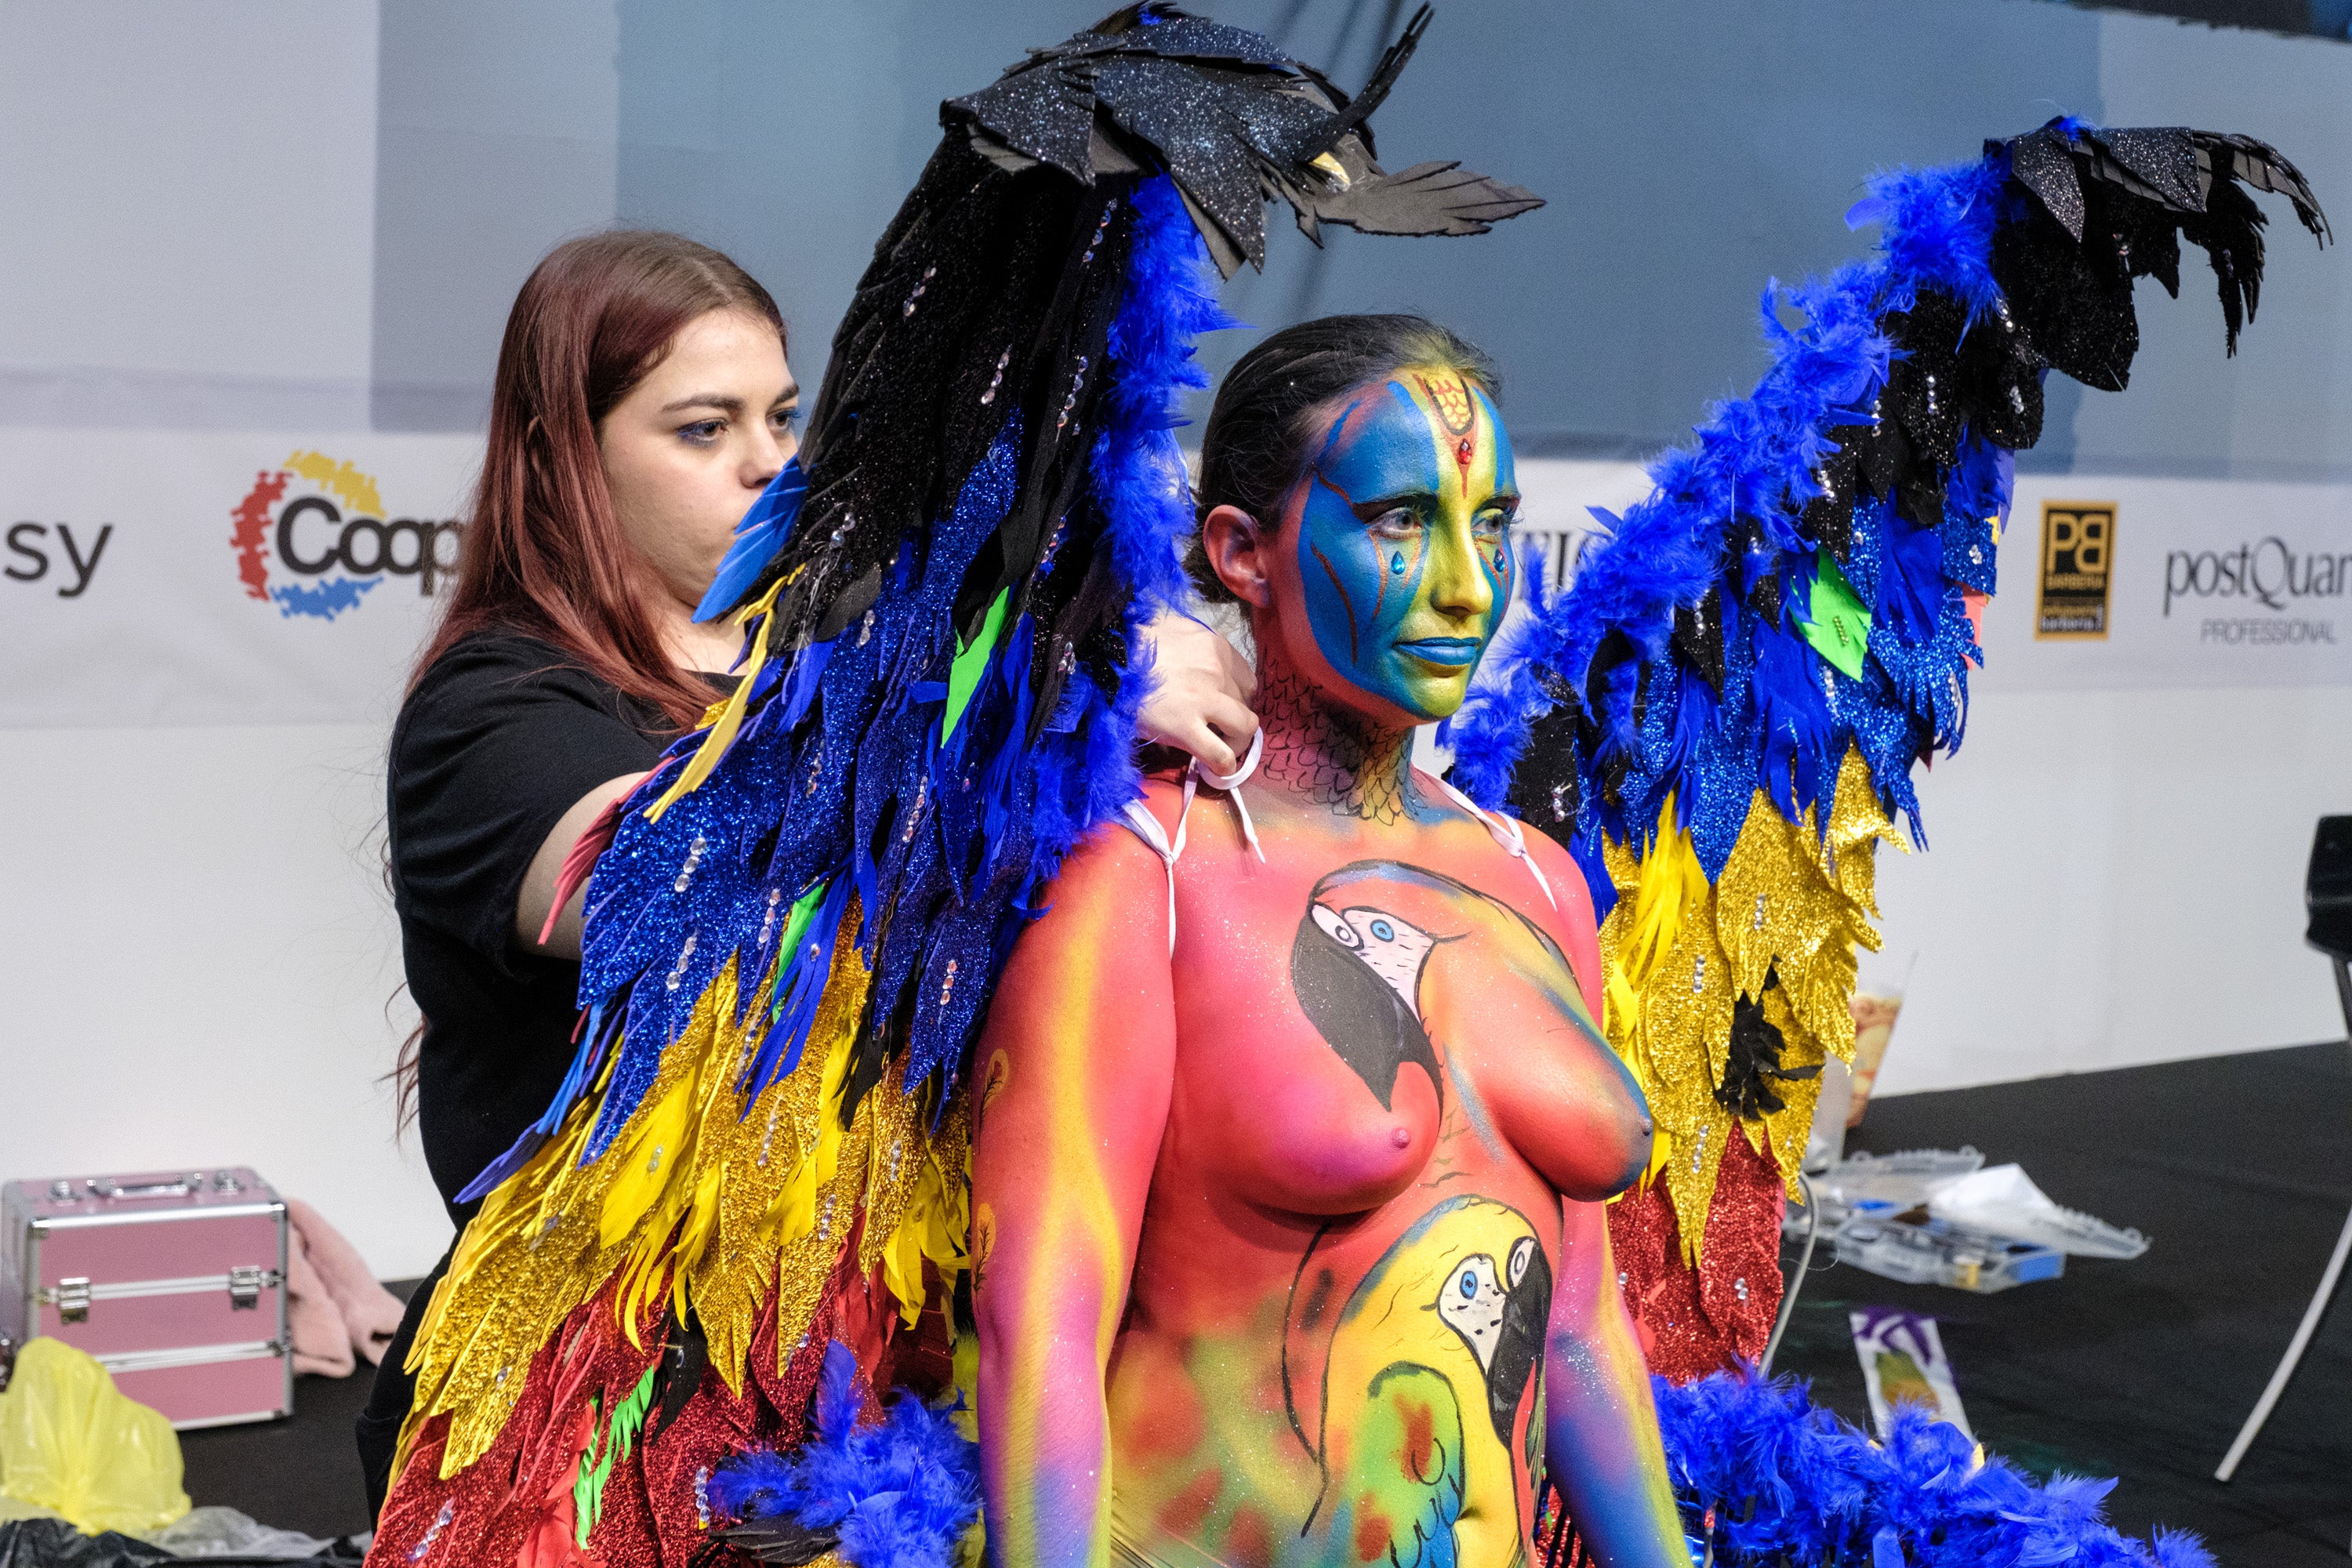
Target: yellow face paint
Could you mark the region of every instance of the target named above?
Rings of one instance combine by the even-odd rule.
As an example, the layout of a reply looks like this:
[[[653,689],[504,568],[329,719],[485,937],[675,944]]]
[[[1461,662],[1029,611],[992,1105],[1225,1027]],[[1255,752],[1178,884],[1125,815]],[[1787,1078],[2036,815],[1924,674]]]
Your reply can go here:
[[[1509,600],[1513,566],[1507,532],[1518,500],[1509,442],[1486,393],[1450,369],[1408,366],[1344,404],[1301,480],[1297,550],[1307,617],[1319,650],[1342,679],[1422,721],[1454,713]]]

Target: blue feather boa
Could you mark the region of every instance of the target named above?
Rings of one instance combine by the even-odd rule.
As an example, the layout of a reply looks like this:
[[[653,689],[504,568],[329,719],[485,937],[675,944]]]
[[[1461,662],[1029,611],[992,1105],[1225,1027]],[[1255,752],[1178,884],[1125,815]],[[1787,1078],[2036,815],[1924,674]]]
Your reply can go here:
[[[709,1478],[706,1495],[715,1513],[738,1522],[788,1516],[804,1529],[838,1534],[838,1555],[854,1568],[948,1568],[979,1512],[978,1448],[956,1431],[950,1415],[901,1393],[876,1422],[866,1423],[855,1355],[837,1341],[828,1347],[813,1409],[814,1432],[808,1441],[789,1457],[768,1449],[744,1454],[719,1468]]]
[[[1183,423],[1178,412],[1184,392],[1211,384],[1193,356],[1199,335],[1239,324],[1220,307],[1207,251],[1172,182],[1163,176],[1138,186],[1126,296],[1108,332],[1108,354],[1115,370],[1090,461],[1092,483],[1104,512],[1112,558],[1132,594],[1124,611],[1129,665],[1117,691],[1093,708],[1082,746],[1050,749],[1039,759],[1034,893],[1088,833],[1120,815],[1142,793],[1134,746],[1136,714],[1153,684],[1147,646],[1138,634],[1157,614],[1186,606],[1191,596],[1181,557],[1194,518],[1183,456],[1174,431]]]
[[[2104,1521],[2102,1502],[2116,1483],[2057,1475],[2039,1485],[2003,1460],[1985,1455],[1957,1429],[1901,1405],[1883,1445],[1810,1402],[1802,1384],[1726,1372],[1678,1387],[1654,1380],[1670,1474],[1692,1535],[1711,1540],[1714,1563],[1726,1568],[2215,1568],[2213,1560],[2195,1537],[2159,1530],[2146,1542],[2126,1538]]]
[[[2147,1542],[2127,1539],[2104,1521],[2103,1502],[2116,1483],[2058,1475],[2039,1485],[2001,1459],[1983,1454],[1955,1428],[1900,1405],[1887,1441],[1879,1443],[1811,1402],[1802,1384],[1727,1372],[1679,1387],[1654,1380],[1667,1465],[1686,1528],[1723,1568],[2216,1568],[2194,1537],[2158,1530]],[[787,1517],[805,1530],[838,1532],[840,1556],[854,1568],[947,1568],[979,1513],[978,1448],[958,1434],[948,1415],[902,1393],[877,1422],[866,1423],[853,1354],[837,1342],[828,1349],[808,1441],[792,1456],[761,1450],[732,1459],[711,1476],[707,1494],[716,1513],[735,1522]]]

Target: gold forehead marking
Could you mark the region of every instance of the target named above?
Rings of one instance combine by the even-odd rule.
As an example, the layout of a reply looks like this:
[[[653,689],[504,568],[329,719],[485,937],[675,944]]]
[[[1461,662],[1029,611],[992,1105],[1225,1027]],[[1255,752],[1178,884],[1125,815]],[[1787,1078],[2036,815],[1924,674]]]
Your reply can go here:
[[[1441,374],[1434,377],[1416,373],[1415,379],[1438,413],[1447,433],[1457,437],[1469,436],[1475,428],[1475,408],[1468,387],[1462,378]]]

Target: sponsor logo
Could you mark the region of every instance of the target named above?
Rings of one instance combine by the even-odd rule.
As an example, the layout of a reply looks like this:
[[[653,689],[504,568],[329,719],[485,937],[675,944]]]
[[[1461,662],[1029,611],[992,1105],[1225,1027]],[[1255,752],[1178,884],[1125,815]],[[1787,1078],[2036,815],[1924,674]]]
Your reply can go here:
[[[2284,613],[2299,600],[2342,598],[2352,586],[2352,552],[2299,552],[2283,539],[2275,535],[2218,551],[2173,550],[2167,554],[2164,613],[2168,618],[2178,600],[2249,599],[2271,611]]]
[[[77,538],[73,525],[62,522],[52,525],[28,521],[12,524],[0,538],[5,541],[7,563],[0,571],[8,580],[30,584],[48,580],[55,568],[58,598],[79,598],[90,586],[115,528],[111,523],[100,525],[93,537]]]
[[[275,470],[262,470],[252,488],[231,511],[237,574],[249,598],[276,604],[283,616],[307,616],[330,620],[355,607],[388,577],[415,578],[421,595],[432,595],[441,576],[453,570],[464,525],[460,521],[387,518],[376,479],[351,464],[315,451],[297,451]]]
[[[2042,510],[2042,532],[2035,635],[2038,639],[2104,639],[2108,636],[2110,591],[2117,508],[2114,502],[2045,501]]]

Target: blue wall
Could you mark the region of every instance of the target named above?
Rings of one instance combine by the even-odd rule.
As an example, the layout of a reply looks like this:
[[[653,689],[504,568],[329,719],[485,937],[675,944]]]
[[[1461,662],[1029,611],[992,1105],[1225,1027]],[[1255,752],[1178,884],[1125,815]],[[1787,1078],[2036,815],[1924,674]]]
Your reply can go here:
[[[1379,240],[1339,232],[1320,256],[1283,222],[1264,277],[1244,275],[1228,291],[1235,312],[1262,329],[1334,309],[1421,309],[1489,347],[1507,375],[1507,409],[1523,448],[1564,456],[1639,456],[1677,437],[1711,400],[1743,389],[1762,363],[1755,315],[1763,281],[1833,265],[1865,244],[1840,221],[1869,169],[1894,163],[1951,161],[2062,111],[2119,123],[2186,121],[2276,140],[2352,223],[2352,47],[2017,0],[1451,0],[1378,123],[1388,166],[1449,156],[1533,188],[1551,205],[1476,240]],[[548,7],[525,40],[436,0],[424,12],[385,6],[384,105],[446,102],[460,88],[419,86],[407,72],[487,81],[545,73],[584,52],[547,44],[547,28],[613,40],[612,220],[683,229],[730,251],[771,285],[795,326],[797,369],[810,379],[872,243],[935,142],[937,100],[987,81],[1026,45],[1055,40],[1095,18],[1099,0],[1004,0],[984,6],[880,0],[848,6],[809,0],[619,0],[616,7]],[[2310,475],[2352,473],[2340,316],[2352,323],[2352,271],[2314,249],[2280,208],[2267,310],[2232,366],[2221,360],[2219,314],[2201,273],[2176,307],[2148,285],[2139,384],[2126,399],[2054,387],[2041,467],[2185,474]],[[378,365],[461,390],[422,401],[416,423],[446,426],[487,377],[498,315],[535,251],[554,241],[544,195],[517,204],[508,242],[467,241],[475,253],[518,258],[425,289],[378,283]],[[1230,0],[1216,14],[1274,33],[1349,84],[1369,70],[1384,3]],[[430,178],[404,166],[422,141],[386,121],[378,199],[429,208],[436,179],[476,224],[508,175],[487,143],[471,162],[438,142]],[[1211,347],[1212,364],[1227,364],[1255,335],[1234,331]],[[380,213],[379,268],[399,267]]]

